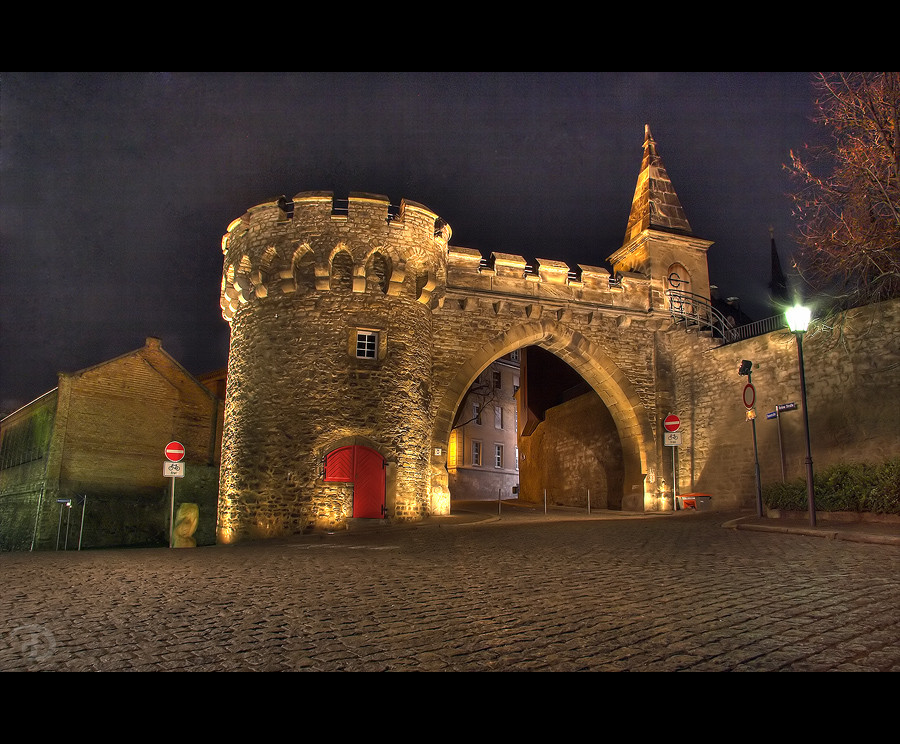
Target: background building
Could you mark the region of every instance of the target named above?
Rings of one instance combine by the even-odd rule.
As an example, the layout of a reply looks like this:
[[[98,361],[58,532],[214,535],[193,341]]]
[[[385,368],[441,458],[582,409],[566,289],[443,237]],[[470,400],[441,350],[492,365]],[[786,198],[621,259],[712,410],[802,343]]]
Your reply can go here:
[[[218,481],[218,438],[221,401],[161,348],[160,339],[148,338],[145,347],[72,374],[60,373],[58,386],[0,421],[0,549],[63,549],[168,544],[172,480],[176,481],[174,510],[183,502],[198,503],[201,517],[195,538],[199,544],[214,543]],[[173,439],[185,445],[185,477],[172,479],[164,476],[165,446]]]
[[[449,442],[447,465],[450,491],[454,500],[508,499],[516,497],[518,491],[517,392],[520,386],[520,352],[516,350],[493,362],[472,385],[458,410]]]

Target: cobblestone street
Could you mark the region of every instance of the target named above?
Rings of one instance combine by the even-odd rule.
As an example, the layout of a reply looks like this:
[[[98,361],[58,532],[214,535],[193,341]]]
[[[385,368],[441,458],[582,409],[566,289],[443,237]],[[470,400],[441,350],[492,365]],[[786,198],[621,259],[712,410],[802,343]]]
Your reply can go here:
[[[156,549],[0,554],[0,671],[900,671],[900,548],[723,528],[728,516],[713,512],[649,517],[569,520],[507,519],[461,525],[445,524],[299,537],[284,541],[178,550]]]

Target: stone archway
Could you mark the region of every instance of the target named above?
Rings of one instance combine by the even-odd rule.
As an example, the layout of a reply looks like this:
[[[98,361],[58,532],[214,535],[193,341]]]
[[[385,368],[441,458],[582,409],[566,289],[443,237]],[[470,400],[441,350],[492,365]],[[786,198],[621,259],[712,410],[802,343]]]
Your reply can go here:
[[[432,513],[449,513],[449,491],[447,483],[446,459],[454,415],[470,386],[484,368],[498,357],[525,346],[536,346],[551,352],[572,367],[595,391],[611,413],[622,445],[624,468],[623,508],[630,510],[644,510],[644,479],[649,467],[648,453],[654,453],[654,439],[647,414],[636,391],[623,372],[602,348],[565,324],[550,320],[536,320],[515,327],[482,346],[458,368],[457,372],[447,385],[438,405],[433,436],[435,454],[432,475]]]

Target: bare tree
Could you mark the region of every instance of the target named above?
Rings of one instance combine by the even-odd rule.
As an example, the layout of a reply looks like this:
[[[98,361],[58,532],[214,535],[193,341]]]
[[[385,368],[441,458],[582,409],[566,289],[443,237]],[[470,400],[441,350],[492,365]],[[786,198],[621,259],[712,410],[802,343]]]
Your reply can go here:
[[[833,301],[830,310],[838,310],[900,296],[900,142],[898,138],[898,112],[900,108],[900,72],[856,72],[852,73],[818,73],[813,84],[818,93],[816,121],[829,130],[831,143],[819,149],[806,148],[802,154],[791,152],[792,165],[787,167],[799,188],[792,194],[798,226],[799,257],[794,266],[802,278],[818,293],[831,294]]]
[[[464,420],[462,418],[463,406],[458,409],[456,419],[451,429],[456,429],[478,420],[480,424],[482,414],[497,400],[497,389],[491,384],[478,378],[470,387],[464,400],[464,404],[470,401],[474,403],[473,415]]]

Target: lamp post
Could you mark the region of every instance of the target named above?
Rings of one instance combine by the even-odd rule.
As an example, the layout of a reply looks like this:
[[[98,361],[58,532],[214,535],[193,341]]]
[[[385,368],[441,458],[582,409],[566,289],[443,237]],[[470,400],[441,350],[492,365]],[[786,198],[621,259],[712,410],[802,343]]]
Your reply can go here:
[[[814,499],[814,487],[807,400],[802,340],[804,333],[808,330],[811,314],[810,309],[800,305],[796,305],[785,313],[790,331],[796,336],[798,350],[800,377],[801,395],[804,419],[806,442],[806,468],[809,520],[810,526],[816,526],[816,519]]]

